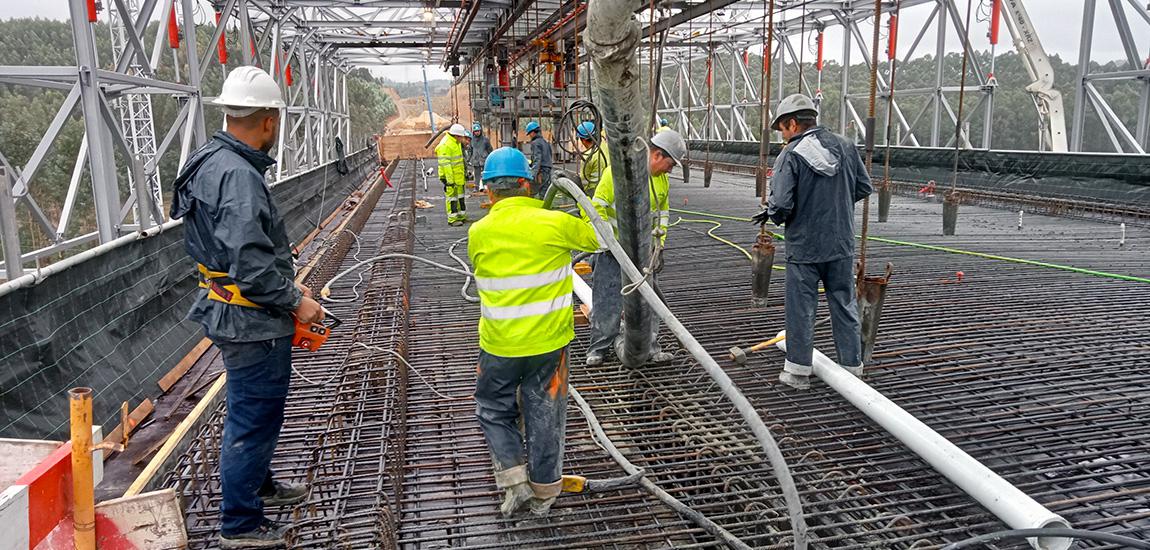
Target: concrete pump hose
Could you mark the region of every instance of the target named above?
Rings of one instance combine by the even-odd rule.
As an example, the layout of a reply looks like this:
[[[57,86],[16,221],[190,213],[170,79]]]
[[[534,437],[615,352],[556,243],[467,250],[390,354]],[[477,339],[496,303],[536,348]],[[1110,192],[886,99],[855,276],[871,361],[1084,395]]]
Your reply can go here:
[[[781,489],[791,520],[795,550],[805,550],[808,546],[808,532],[798,491],[786,460],[769,430],[751,404],[718,364],[658,297],[655,290],[643,279],[643,275],[627,255],[618,241],[614,238],[612,229],[598,214],[585,194],[572,180],[564,177],[553,178],[553,185],[558,185],[579,204],[591,219],[601,244],[605,244],[616,259],[629,280],[639,283],[637,289],[655,313],[699,363],[727,398],[731,400],[752,431],[766,455]]]

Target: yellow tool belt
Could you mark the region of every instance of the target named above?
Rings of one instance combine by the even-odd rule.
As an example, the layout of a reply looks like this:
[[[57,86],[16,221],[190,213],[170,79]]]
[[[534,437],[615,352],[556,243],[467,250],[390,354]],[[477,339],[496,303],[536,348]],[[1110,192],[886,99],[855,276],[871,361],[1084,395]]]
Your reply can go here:
[[[238,287],[231,279],[226,272],[213,271],[208,269],[205,265],[197,263],[197,268],[200,275],[198,287],[208,289],[208,299],[232,305],[255,308],[263,307],[243,297]]]

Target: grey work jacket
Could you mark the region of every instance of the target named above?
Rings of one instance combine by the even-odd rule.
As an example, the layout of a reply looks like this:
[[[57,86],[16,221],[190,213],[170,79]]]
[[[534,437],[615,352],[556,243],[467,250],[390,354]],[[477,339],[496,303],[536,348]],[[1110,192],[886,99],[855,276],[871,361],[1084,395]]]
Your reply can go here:
[[[845,139],[820,126],[816,126],[793,138],[776,159],[768,197],[767,212],[773,222],[785,227],[786,261],[796,263],[820,263],[852,257],[854,253],[854,203],[872,194],[871,180],[855,147]]]
[[[489,155],[493,150],[490,141],[486,136],[481,134],[480,136],[473,136],[470,144],[468,148],[468,165],[477,168],[481,171]]]
[[[531,174],[533,180],[538,180],[538,175],[541,171],[546,174],[550,174],[552,170],[552,149],[550,144],[542,136],[537,134],[530,142],[531,158]]]
[[[216,342],[249,342],[273,339],[294,334],[294,320],[291,314],[301,301],[302,292],[294,286],[294,273],[290,242],[263,175],[275,161],[270,156],[247,145],[222,130],[193,154],[176,180],[171,209],[171,218],[184,218],[185,248],[192,259],[213,271],[225,272],[239,288],[241,296],[263,307],[255,308],[228,304],[208,299],[207,289],[201,289],[186,319],[202,324],[209,338]]]

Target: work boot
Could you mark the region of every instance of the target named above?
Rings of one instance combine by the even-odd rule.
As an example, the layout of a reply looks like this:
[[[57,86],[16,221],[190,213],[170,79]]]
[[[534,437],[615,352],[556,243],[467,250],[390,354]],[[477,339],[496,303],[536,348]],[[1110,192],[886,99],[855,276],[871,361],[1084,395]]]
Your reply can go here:
[[[528,483],[521,483],[505,488],[504,499],[500,507],[501,515],[505,518],[510,518],[516,514],[524,505],[529,503],[535,496]]]
[[[531,482],[530,486],[532,490],[533,497],[530,503],[530,509],[533,516],[537,518],[542,518],[547,516],[554,501],[562,493],[562,479],[549,483],[541,483]]]
[[[660,351],[653,354],[650,359],[652,363],[660,364],[669,363],[674,359],[674,355],[672,353]]]
[[[556,499],[552,498],[542,499],[533,497],[530,502],[530,513],[536,518],[542,518],[548,516],[550,512],[550,510]]]
[[[308,492],[308,487],[303,484],[293,484],[277,481],[273,481],[274,491],[269,494],[258,493],[265,507],[278,506],[288,506],[298,504],[306,499]]]
[[[861,363],[860,365],[851,367],[851,366],[840,365],[843,369],[857,378],[861,380],[864,378],[864,367]]]
[[[801,365],[788,360],[785,361],[783,370],[780,374],[779,381],[793,388],[803,390],[810,388],[809,376],[813,373],[813,367],[806,365]]]
[[[810,388],[809,376],[797,375],[786,372],[781,372],[779,376],[779,381],[795,389],[805,390]]]
[[[605,359],[603,352],[599,351],[592,351],[587,353],[585,361],[585,366],[599,366],[603,364]]]
[[[234,549],[261,548],[272,548],[283,547],[286,543],[285,536],[288,526],[271,521],[267,519],[263,519],[260,525],[255,529],[249,532],[232,535],[221,534],[219,538],[220,548],[225,550]]]

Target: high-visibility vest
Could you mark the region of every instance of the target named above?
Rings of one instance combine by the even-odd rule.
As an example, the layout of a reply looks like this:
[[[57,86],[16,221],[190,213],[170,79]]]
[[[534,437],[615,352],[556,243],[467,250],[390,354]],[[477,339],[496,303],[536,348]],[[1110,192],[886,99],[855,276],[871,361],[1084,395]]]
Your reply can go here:
[[[667,174],[650,178],[649,188],[650,198],[650,204],[653,220],[653,227],[661,228],[663,232],[660,243],[665,244],[666,236],[666,230],[669,224],[669,180]],[[613,177],[609,166],[603,173],[595,192],[592,202],[601,217],[611,225],[616,235],[618,236]]]
[[[527,197],[512,197],[499,200],[492,205],[488,214],[469,228],[468,252],[474,272],[481,304],[481,318],[479,324],[480,347],[489,354],[505,357],[526,357],[552,352],[565,346],[574,338],[571,250],[594,251],[600,247],[592,226],[580,219],[562,212],[542,209],[542,201]]]
[[[435,150],[438,162],[438,176],[446,179],[450,185],[464,185],[466,181],[466,171],[462,146],[455,136],[445,133]]]
[[[582,159],[583,163],[580,175],[586,191],[592,193],[602,178],[603,173],[609,168],[609,152],[606,141],[604,138],[600,143],[598,149],[593,151],[589,150],[582,152]]]

